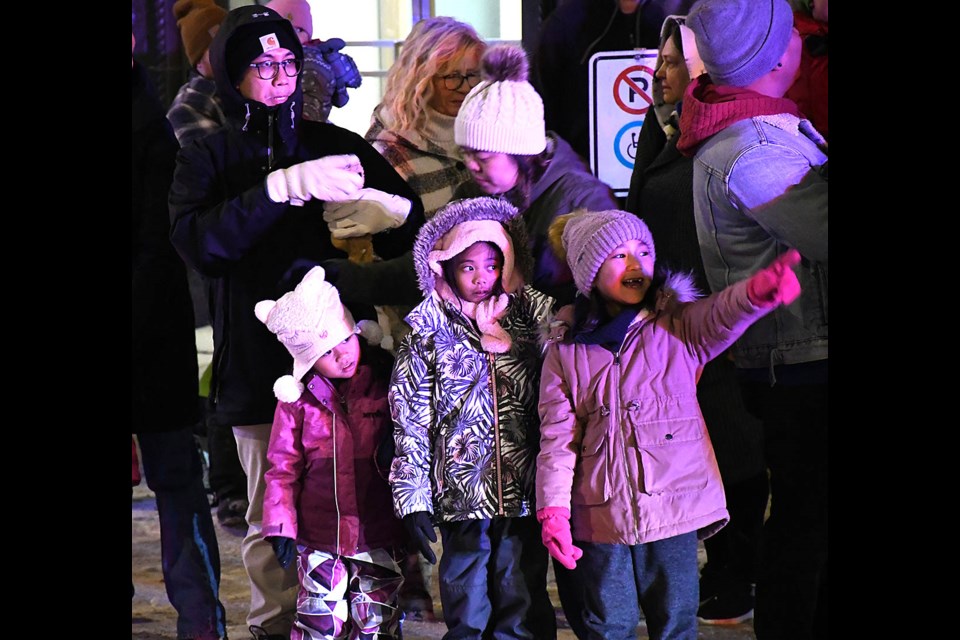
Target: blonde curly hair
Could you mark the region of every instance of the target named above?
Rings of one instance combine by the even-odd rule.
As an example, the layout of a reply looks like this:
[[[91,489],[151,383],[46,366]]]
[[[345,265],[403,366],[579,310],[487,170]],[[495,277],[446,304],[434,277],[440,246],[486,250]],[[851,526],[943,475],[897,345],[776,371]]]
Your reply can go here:
[[[422,20],[416,23],[402,45],[400,55],[389,70],[381,109],[393,117],[393,129],[400,131],[420,129],[425,121],[425,109],[433,94],[432,80],[434,76],[445,73],[454,68],[464,56],[475,50],[482,56],[487,46],[485,42],[471,25],[446,16],[439,16]]]

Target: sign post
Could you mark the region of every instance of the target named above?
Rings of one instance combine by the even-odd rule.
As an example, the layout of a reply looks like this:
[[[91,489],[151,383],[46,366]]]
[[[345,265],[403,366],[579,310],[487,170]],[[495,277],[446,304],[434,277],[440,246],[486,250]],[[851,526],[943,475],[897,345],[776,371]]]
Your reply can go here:
[[[589,63],[589,80],[590,166],[593,174],[611,187],[617,197],[627,196],[635,158],[640,128],[652,104],[652,91],[657,55],[657,49],[636,49],[638,50],[598,52],[591,57]]]

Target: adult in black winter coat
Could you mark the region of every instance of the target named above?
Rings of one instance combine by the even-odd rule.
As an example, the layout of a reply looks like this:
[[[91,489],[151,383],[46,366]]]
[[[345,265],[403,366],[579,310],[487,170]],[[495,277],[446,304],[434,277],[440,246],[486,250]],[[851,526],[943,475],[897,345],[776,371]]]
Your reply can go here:
[[[347,256],[333,245],[332,238],[373,234],[374,252],[386,260],[408,251],[424,218],[421,200],[386,160],[361,136],[332,124],[303,120],[300,71],[304,52],[291,23],[268,7],[247,4],[229,12],[210,46],[210,59],[219,98],[227,119],[223,128],[181,149],[169,198],[173,244],[186,262],[212,281],[214,349],[210,393],[215,420],[232,425],[240,459],[248,478],[248,531],[241,549],[250,582],[252,603],[246,620],[259,637],[288,637],[293,622],[298,582],[294,566],[282,569],[260,530],[267,447],[276,404],[272,383],[290,370],[290,355],[253,313],[257,301],[277,298],[297,284],[288,274],[297,265]],[[351,308],[356,318],[369,317],[362,309]]]
[[[138,436],[146,484],[155,493],[160,525],[162,571],[169,601],[178,613],[177,636],[183,638],[221,638],[226,636],[225,610],[218,598],[220,575],[219,548],[202,480],[202,468],[192,429],[199,417],[198,372],[192,304],[184,265],[170,243],[167,198],[179,145],[142,68],[134,62],[132,73],[132,297],[132,432]]]

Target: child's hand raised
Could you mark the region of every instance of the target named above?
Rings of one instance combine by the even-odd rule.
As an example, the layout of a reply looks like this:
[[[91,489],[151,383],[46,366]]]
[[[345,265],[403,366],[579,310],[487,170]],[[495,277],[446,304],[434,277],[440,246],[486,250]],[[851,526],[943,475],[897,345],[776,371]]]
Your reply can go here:
[[[791,267],[800,262],[801,257],[797,249],[790,249],[778,257],[769,265],[752,276],[748,282],[747,291],[748,297],[753,304],[763,307],[771,307],[780,304],[789,304],[797,298],[801,291],[798,279]]]

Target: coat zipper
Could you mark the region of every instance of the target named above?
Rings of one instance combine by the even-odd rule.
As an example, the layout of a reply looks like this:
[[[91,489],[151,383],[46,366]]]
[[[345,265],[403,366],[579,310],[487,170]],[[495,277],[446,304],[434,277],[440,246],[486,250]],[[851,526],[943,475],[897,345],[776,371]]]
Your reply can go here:
[[[272,171],[274,160],[273,143],[274,116],[273,112],[268,112],[268,118],[267,122],[268,132],[267,157],[267,170]]]
[[[494,353],[487,353],[490,371],[489,375],[491,392],[493,401],[493,432],[495,452],[495,458],[498,504],[498,515],[502,517],[505,513],[503,502],[503,489],[501,467],[501,460],[500,441],[498,399],[495,375],[495,358]]]

